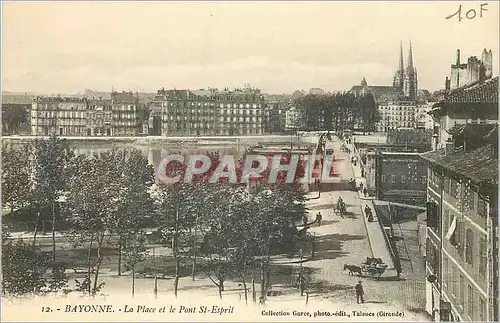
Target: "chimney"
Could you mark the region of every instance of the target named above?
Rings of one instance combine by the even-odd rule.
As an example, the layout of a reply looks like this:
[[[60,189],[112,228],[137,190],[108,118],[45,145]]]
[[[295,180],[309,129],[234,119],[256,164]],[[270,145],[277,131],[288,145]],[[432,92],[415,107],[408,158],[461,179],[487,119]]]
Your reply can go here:
[[[446,142],[445,145],[445,156],[447,156],[453,153],[454,151],[454,146],[453,142]]]
[[[447,78],[446,76],[445,84],[445,88],[446,92],[449,92],[450,90],[451,81],[448,76]]]
[[[456,64],[459,65],[460,65],[460,49],[457,49],[457,53]]]

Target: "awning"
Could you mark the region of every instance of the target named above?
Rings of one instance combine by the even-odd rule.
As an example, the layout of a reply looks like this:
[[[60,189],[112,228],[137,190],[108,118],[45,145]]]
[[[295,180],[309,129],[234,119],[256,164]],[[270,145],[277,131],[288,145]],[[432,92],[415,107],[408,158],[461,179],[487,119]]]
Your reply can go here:
[[[451,238],[455,231],[457,223],[457,219],[455,215],[454,217],[451,224],[449,229],[445,237],[448,241]]]

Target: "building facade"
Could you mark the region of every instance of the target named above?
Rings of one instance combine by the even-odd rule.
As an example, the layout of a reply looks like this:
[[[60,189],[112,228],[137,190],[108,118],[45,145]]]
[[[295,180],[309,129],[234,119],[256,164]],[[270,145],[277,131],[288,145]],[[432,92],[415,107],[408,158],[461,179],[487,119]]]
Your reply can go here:
[[[262,123],[263,109],[265,105],[265,101],[259,90],[250,88],[220,91],[214,88],[205,93],[195,93],[189,90],[159,90],[151,105],[162,108],[162,136],[196,136],[203,135],[207,136],[214,135],[262,135]]]
[[[416,128],[417,103],[414,101],[391,101],[379,103],[378,108],[380,116],[380,121],[377,123],[376,128],[378,132],[387,132],[396,130],[402,128]]]
[[[112,120],[110,124],[113,130],[111,133],[112,136],[135,136],[142,132],[142,121],[138,95],[131,92],[124,92],[126,91],[119,92],[113,91],[111,94],[111,109]]]
[[[433,105],[437,102],[425,102],[417,104],[416,108],[415,117],[415,127],[418,129],[425,129],[430,130],[434,129],[434,121],[432,117],[431,117],[429,113],[432,109]]]
[[[300,129],[301,125],[300,124],[300,114],[295,107],[291,106],[285,113],[285,129],[289,131]]]
[[[498,125],[476,125],[456,125],[450,132],[452,139],[445,147],[421,155],[428,165],[426,261],[427,279],[427,296],[426,309],[436,320],[447,321],[498,321],[498,219]]]
[[[448,132],[453,126],[461,124],[498,124],[498,77],[495,78],[476,82],[454,90],[446,94],[443,100],[433,105],[433,107],[429,112],[434,121],[434,138],[433,147],[437,149],[445,147],[446,143],[451,140],[451,136]]]
[[[271,134],[276,133],[281,133],[285,132],[286,115],[286,111],[290,105],[291,100],[287,97],[283,95],[265,95],[265,103],[262,114],[262,119],[263,133],[267,133]]]
[[[419,158],[419,153],[411,152],[390,152],[379,151],[366,153],[365,175],[367,188],[370,194],[381,200],[412,204],[425,204],[426,189],[427,167]]]
[[[484,80],[492,78],[492,51],[483,49],[480,61],[475,55],[468,58],[467,63],[461,63],[460,49],[458,49],[455,63],[451,65],[451,73],[450,78],[447,82],[447,90],[454,90],[464,86],[470,85],[482,80]]]
[[[33,100],[31,112],[31,135],[46,135],[85,136],[87,133],[87,101],[83,98],[57,97],[37,97]]]
[[[112,92],[111,99],[95,99],[64,97],[37,97],[33,100],[31,112],[31,134],[45,136],[50,135],[73,136],[136,136],[140,127],[139,111],[136,97],[130,92]]]

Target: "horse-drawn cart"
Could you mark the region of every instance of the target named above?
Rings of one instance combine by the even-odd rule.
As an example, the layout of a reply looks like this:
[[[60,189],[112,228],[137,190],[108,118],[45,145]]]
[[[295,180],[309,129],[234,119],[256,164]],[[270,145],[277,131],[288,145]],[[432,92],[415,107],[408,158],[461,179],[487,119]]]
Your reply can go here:
[[[384,273],[388,266],[387,264],[383,263],[383,261],[379,258],[368,258],[365,262],[361,264],[361,275],[363,276],[374,277],[378,278]]]

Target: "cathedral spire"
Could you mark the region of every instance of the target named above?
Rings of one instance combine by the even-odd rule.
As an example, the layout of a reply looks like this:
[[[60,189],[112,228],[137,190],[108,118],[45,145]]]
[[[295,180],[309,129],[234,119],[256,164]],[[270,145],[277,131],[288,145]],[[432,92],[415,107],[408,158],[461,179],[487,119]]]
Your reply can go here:
[[[416,70],[413,64],[413,57],[411,40],[410,39],[409,46],[408,59],[404,83],[404,97],[409,100],[413,101],[417,99],[417,79]]]
[[[409,43],[408,61],[407,64],[408,62],[408,68],[409,70],[413,69],[413,63],[412,48],[411,39]]]
[[[404,85],[405,72],[404,68],[403,53],[402,41],[400,41],[399,65],[395,73],[394,77],[393,86],[395,89],[402,90]]]
[[[403,71],[404,69],[403,52],[403,45],[401,40],[400,43],[400,48],[399,65],[399,71]]]

